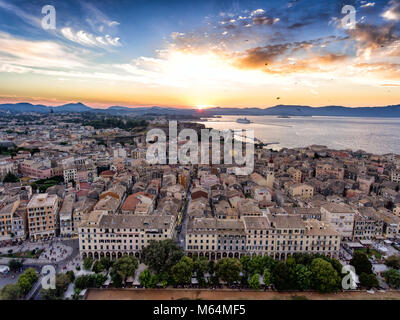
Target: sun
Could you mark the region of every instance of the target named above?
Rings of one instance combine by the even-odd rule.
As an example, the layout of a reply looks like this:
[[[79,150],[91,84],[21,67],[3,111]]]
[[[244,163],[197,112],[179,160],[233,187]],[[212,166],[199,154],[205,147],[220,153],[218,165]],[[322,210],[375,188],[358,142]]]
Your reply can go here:
[[[215,107],[211,105],[201,104],[197,104],[199,105],[196,105],[197,110],[203,110],[205,109]]]

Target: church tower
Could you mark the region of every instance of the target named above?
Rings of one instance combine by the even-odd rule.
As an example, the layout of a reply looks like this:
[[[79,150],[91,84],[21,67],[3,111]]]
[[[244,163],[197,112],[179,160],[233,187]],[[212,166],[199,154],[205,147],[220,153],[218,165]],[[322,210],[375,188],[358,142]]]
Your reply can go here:
[[[78,172],[77,171],[76,180],[76,190],[79,191],[80,191],[80,181]]]
[[[268,163],[267,172],[267,186],[271,189],[273,188],[274,180],[274,163],[272,157],[270,157],[270,159]]]

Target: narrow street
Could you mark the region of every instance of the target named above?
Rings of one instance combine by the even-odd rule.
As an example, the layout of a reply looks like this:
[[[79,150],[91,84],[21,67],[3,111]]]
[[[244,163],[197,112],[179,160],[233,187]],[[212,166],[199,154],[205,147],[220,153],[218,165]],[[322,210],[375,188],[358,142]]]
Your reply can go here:
[[[187,192],[187,203],[185,209],[183,213],[183,217],[180,229],[177,233],[176,238],[178,245],[182,247],[183,248],[185,248],[185,237],[188,219],[188,212],[191,201],[191,191],[192,183],[190,179],[189,186]]]

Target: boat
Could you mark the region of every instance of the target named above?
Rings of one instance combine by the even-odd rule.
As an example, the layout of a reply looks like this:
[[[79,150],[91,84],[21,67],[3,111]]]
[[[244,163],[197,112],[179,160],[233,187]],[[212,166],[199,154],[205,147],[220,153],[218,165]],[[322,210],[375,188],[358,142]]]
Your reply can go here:
[[[236,121],[237,123],[248,124],[252,122],[246,118],[238,118]]]
[[[290,118],[290,116],[286,115],[281,115],[277,116],[277,118]]]

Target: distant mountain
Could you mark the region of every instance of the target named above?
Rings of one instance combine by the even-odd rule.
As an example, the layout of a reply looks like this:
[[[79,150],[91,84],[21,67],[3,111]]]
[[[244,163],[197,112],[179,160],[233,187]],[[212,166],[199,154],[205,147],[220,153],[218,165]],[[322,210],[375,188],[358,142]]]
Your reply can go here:
[[[206,113],[210,115],[218,114],[219,115],[273,115],[280,116],[278,115],[297,116],[333,116],[356,117],[400,117],[400,105],[380,107],[364,107],[352,108],[340,106],[335,106],[315,107],[295,105],[278,105],[273,107],[263,109],[259,108],[245,108],[241,109],[229,108],[217,108],[207,109]]]
[[[16,114],[31,113],[50,113],[52,109],[56,113],[66,113],[70,112],[74,113],[91,112],[115,115],[130,115],[134,116],[145,115],[194,115],[206,117],[216,115],[229,115],[246,116],[269,115],[278,116],[282,115],[291,116],[332,116],[355,117],[400,117],[400,105],[395,105],[379,107],[364,107],[352,108],[340,106],[333,106],[315,107],[296,105],[279,105],[267,108],[224,108],[218,107],[207,109],[200,111],[196,109],[187,109],[157,106],[132,108],[121,106],[112,106],[106,109],[92,108],[81,103],[66,104],[61,106],[53,106],[35,105],[28,103],[18,103],[14,104],[0,104],[0,113]]]
[[[1,104],[0,107],[0,112],[13,113],[13,114],[22,113],[31,113],[29,112],[45,113],[49,112],[49,108],[47,106],[41,105],[35,105],[28,103],[19,103],[15,104]]]
[[[66,104],[61,106],[53,107],[49,107],[49,109],[53,109],[55,113],[68,112],[88,112],[93,111],[93,109],[81,103],[73,103],[71,104]]]

